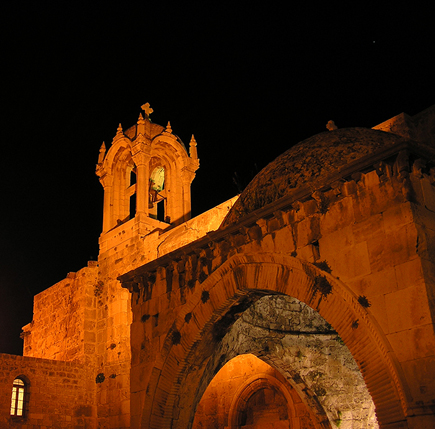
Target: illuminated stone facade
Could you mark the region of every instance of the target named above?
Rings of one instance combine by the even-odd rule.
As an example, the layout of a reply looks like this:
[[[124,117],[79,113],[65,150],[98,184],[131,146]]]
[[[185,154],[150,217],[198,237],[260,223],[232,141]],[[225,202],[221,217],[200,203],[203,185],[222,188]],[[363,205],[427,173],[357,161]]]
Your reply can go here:
[[[195,138],[190,141],[189,153],[169,125],[165,128],[149,121],[150,108],[146,105],[136,125],[124,132],[120,126],[109,150],[102,146],[96,170],[104,189],[103,229],[98,259],[35,297],[33,322],[23,328],[24,357],[1,355],[0,427],[35,428],[299,428],[427,428],[435,426],[435,339],[434,330],[435,246],[435,108],[431,108],[412,118],[402,114],[372,129],[331,129],[294,146],[259,173],[240,196],[190,220],[190,186],[199,165]],[[13,380],[20,376],[27,385],[24,417],[10,417],[10,398]]]

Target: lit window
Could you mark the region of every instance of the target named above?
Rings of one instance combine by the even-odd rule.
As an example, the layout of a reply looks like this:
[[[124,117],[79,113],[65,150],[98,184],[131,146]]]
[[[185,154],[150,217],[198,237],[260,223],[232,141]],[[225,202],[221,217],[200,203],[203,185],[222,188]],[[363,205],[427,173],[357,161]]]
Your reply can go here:
[[[164,188],[165,172],[164,168],[160,166],[161,167],[156,167],[153,171],[150,178],[151,184],[151,189],[157,192],[161,192]]]
[[[17,417],[23,416],[24,412],[24,408],[25,390],[26,387],[24,381],[19,378],[16,378],[13,383],[12,395],[11,404],[10,415],[13,416],[19,416]]]
[[[165,214],[165,206],[166,192],[164,189],[165,175],[165,171],[164,167],[160,166],[155,168],[152,172],[150,177],[149,194],[149,216],[152,218],[157,219],[163,222],[167,221]]]

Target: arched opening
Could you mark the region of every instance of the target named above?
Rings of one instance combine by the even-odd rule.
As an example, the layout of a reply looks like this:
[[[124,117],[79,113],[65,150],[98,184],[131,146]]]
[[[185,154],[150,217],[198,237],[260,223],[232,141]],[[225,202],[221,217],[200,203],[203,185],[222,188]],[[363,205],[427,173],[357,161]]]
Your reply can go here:
[[[206,428],[253,429],[265,428],[286,429],[296,427],[318,427],[315,420],[297,393],[279,372],[263,361],[251,354],[245,354],[233,358],[223,366],[210,383],[203,395],[197,409],[192,429]]]
[[[160,165],[155,167],[152,171],[150,175],[149,192],[149,216],[160,221],[165,222],[166,220],[165,215],[166,209],[165,205],[166,201],[165,182],[165,168]]]
[[[116,152],[112,152],[111,161],[111,166],[107,174],[102,174],[100,180],[103,184],[105,190],[104,203],[104,214],[103,216],[104,230],[107,231],[135,217],[136,213],[137,187],[137,170],[128,145],[121,145],[116,147]]]
[[[27,380],[23,375],[18,377],[13,380],[11,400],[10,415],[13,417],[20,418],[25,417],[28,399],[28,390],[29,384]]]
[[[347,348],[332,327],[315,311],[297,299],[282,295],[268,295],[261,298],[244,311],[222,339],[203,372],[201,386],[207,385],[197,408],[193,428],[198,429],[202,427],[218,428],[253,429],[258,427],[283,428],[301,427],[312,428],[325,428],[346,422],[346,427],[373,429],[378,427],[374,411],[374,405],[358,367]],[[275,378],[276,382],[272,384],[264,375]],[[217,370],[217,375],[208,382]]]
[[[127,184],[128,182],[127,194],[129,198],[129,218],[132,219],[136,216],[137,198],[136,190],[137,178],[137,171],[136,166],[132,163],[127,170]]]
[[[145,404],[143,416],[143,427],[158,428],[187,428],[191,426],[196,408],[203,393],[217,371],[231,358],[243,353],[252,353],[279,370],[292,385],[316,417],[322,428],[329,428],[334,423],[339,423],[343,420],[355,420],[354,414],[361,408],[354,405],[346,415],[335,401],[329,402],[336,396],[332,390],[337,380],[347,383],[349,373],[356,374],[368,386],[380,427],[404,421],[404,393],[397,376],[397,372],[379,331],[365,308],[345,285],[337,279],[306,262],[285,255],[266,253],[246,253],[233,256],[207,277],[179,314],[173,328],[177,332],[170,331],[159,359],[161,369],[154,371],[148,390],[154,392],[154,401]],[[311,343],[295,344],[288,354],[282,354],[283,347],[270,336],[276,329],[276,323],[271,324],[266,336],[259,335],[258,340],[247,349],[244,339],[231,342],[239,347],[232,350],[224,339],[233,338],[236,333],[233,328],[248,308],[265,296],[294,296],[329,326],[330,332],[324,347],[317,349]],[[345,343],[348,348],[348,356],[341,366],[325,357],[335,345],[338,352]],[[373,407],[367,406],[361,414],[361,418],[371,422],[374,415]],[[320,366],[332,363],[330,370],[323,372],[311,364],[317,360]],[[309,350],[317,350],[320,355],[307,358]],[[346,370],[341,374],[334,374],[334,367]],[[254,330],[252,326],[246,331],[249,338]],[[167,385],[173,386],[170,391],[164,390]],[[368,423],[368,427],[376,427],[374,423]],[[299,337],[313,339],[312,335]],[[305,368],[302,364],[307,362],[309,366]],[[299,364],[298,371],[292,369]]]
[[[242,408],[238,411],[238,420],[235,428],[248,428],[253,429],[270,428],[285,429],[289,428],[289,419],[286,400],[280,391],[271,386],[262,386],[255,391],[247,400]]]

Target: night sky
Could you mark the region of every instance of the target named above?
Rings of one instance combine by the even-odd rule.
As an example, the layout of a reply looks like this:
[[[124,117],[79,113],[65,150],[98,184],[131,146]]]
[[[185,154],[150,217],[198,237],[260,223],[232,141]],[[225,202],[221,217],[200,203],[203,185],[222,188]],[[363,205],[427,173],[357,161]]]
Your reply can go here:
[[[176,2],[127,2],[114,5],[92,2],[18,2],[2,7],[1,46],[1,117],[0,187],[1,191],[0,234],[0,352],[22,354],[21,327],[32,320],[33,296],[83,267],[98,256],[98,238],[101,233],[103,190],[94,172],[101,142],[111,143],[119,123],[126,129],[136,123],[142,104],[149,102],[154,110],[151,120],[164,126],[170,121],[173,130],[187,146],[193,133],[197,141],[200,166],[192,186],[193,216],[239,193],[234,179],[241,188],[265,165],[297,142],[326,130],[325,125],[332,118],[339,128],[356,126],[371,127],[402,112],[414,115],[435,103],[433,58],[435,41],[429,10],[415,10],[411,3],[402,9],[371,7],[371,2],[346,2],[353,7],[348,9],[337,3],[325,2],[321,7],[290,2],[253,2],[247,6],[218,2]]]

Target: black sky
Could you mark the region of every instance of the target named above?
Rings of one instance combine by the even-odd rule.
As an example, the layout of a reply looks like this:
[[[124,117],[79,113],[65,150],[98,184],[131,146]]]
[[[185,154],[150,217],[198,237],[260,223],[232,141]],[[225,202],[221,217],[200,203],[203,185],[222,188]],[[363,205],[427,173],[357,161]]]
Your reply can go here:
[[[191,189],[194,216],[238,193],[232,179],[236,171],[240,182],[248,182],[255,173],[293,144],[324,130],[328,120],[332,118],[339,127],[360,126],[371,127],[403,111],[413,115],[435,103],[433,57],[435,40],[429,10],[416,10],[412,4],[398,9],[371,7],[369,2],[344,7],[338,3],[324,2],[324,6],[288,6],[294,2],[252,2],[247,6],[218,2],[176,2],[127,2],[114,5],[76,2],[16,2],[3,9],[1,36],[1,132],[0,173],[1,206],[0,215],[0,352],[18,354],[22,353],[21,327],[32,320],[33,296],[64,278],[68,272],[79,270],[98,255],[98,238],[101,231],[103,192],[94,171],[102,141],[109,145],[120,122],[127,129],[137,121],[141,105],[149,101],[154,111],[150,119],[164,126],[170,120],[174,131],[187,145],[193,132],[197,141],[201,165]]]

